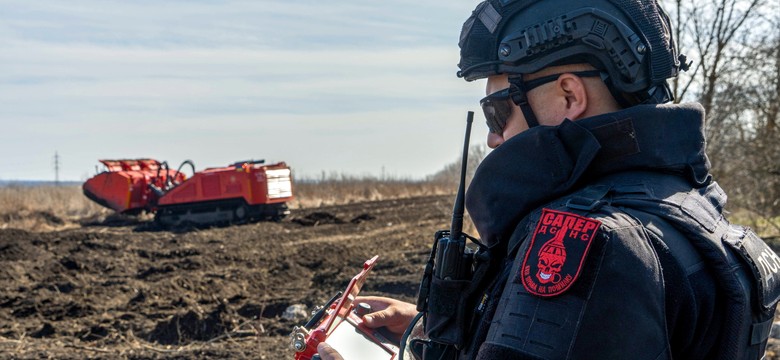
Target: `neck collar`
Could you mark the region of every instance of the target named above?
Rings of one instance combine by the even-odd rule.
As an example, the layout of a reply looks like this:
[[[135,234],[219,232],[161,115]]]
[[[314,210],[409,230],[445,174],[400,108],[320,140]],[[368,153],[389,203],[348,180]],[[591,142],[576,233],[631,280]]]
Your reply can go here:
[[[490,246],[509,237],[517,223],[532,210],[603,176],[615,173],[638,170],[664,172],[683,176],[695,187],[706,185],[711,181],[709,162],[704,151],[703,110],[699,104],[680,105],[639,105],[620,111],[596,116],[576,121],[566,120],[558,126],[537,126],[515,136],[490,153],[477,169],[467,193],[466,206],[483,240]]]

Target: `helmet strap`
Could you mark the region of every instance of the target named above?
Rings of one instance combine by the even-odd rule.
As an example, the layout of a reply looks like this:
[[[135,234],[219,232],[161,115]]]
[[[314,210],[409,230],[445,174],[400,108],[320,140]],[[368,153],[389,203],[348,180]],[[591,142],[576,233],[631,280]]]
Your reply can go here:
[[[539,122],[528,101],[527,92],[537,87],[552,81],[556,81],[563,73],[559,73],[542,77],[524,82],[521,74],[509,75],[510,89],[510,95],[513,102],[519,106],[525,118],[529,128],[539,126]],[[599,70],[588,70],[586,71],[574,71],[570,73],[580,77],[594,77],[599,76],[603,79],[609,77]]]
[[[539,125],[539,123],[530,105],[527,101],[524,102],[520,104],[519,105],[519,106],[524,116],[526,121],[529,128],[531,128],[535,127]]]
[[[511,90],[509,94],[514,94],[511,99],[513,103],[519,106],[525,118],[529,129],[540,125],[537,118],[527,99],[525,85],[520,75],[513,75],[509,77],[510,87],[516,88]]]

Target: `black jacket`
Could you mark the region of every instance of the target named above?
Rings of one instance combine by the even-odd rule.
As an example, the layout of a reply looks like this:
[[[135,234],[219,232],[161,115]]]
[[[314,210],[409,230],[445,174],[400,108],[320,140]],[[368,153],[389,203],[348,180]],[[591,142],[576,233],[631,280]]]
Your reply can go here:
[[[669,199],[678,201],[677,210],[691,205],[691,225],[685,231],[708,233],[707,222],[728,224],[721,213],[726,197],[709,175],[709,162],[704,151],[703,112],[700,105],[637,106],[622,111],[564,123],[556,127],[536,127],[515,136],[493,151],[478,168],[467,194],[467,208],[484,242],[490,247],[504,247],[509,254],[509,275],[494,309],[486,337],[477,339],[479,359],[685,359],[712,358],[724,344],[722,331],[728,310],[716,275],[686,235],[669,220],[663,203]],[[640,210],[621,206],[621,199],[638,197],[653,205]]]

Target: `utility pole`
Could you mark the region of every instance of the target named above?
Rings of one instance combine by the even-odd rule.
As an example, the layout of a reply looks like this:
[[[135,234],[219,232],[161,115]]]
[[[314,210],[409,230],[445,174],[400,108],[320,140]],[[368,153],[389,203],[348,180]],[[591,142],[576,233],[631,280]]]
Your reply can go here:
[[[54,161],[55,177],[55,186],[59,186],[59,162],[60,158],[59,157],[58,152],[55,151]]]

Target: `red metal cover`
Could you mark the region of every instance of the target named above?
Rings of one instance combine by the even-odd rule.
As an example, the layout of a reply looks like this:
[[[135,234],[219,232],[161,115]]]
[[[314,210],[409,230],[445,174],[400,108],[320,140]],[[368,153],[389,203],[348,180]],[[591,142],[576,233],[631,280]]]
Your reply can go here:
[[[172,183],[179,183],[185,180],[185,175],[174,170],[164,170],[160,168],[160,162],[153,159],[133,159],[111,160],[102,159],[98,161],[105,165],[106,170],[87,180],[83,186],[84,193],[91,199],[102,205],[119,212],[135,212],[143,210],[150,210],[157,201],[158,195],[149,189],[151,184],[161,189]]]
[[[244,163],[245,164],[218,168],[210,168],[196,173],[189,179],[160,198],[159,205],[168,205],[232,199],[243,199],[249,205],[280,203],[293,200],[291,172],[284,162],[271,165]]]

